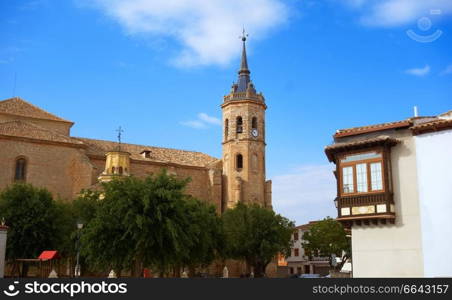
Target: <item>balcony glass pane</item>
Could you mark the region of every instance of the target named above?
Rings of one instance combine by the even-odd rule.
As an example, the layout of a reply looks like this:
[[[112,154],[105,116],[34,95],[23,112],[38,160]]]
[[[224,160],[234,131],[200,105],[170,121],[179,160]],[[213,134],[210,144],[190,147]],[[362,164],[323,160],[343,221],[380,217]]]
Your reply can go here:
[[[353,173],[353,167],[345,167],[341,169],[343,170],[342,171],[343,189],[343,193],[352,193],[354,192]]]
[[[366,192],[368,191],[367,174],[367,164],[363,163],[365,164],[358,164],[356,165],[357,181],[357,192]]]
[[[376,163],[372,163],[370,164],[371,180],[371,187],[373,191],[380,190],[384,189],[383,188],[382,183],[382,167],[380,162]]]
[[[381,158],[382,157],[381,153],[373,152],[370,152],[366,153],[362,153],[353,155],[349,155],[342,159],[341,160],[342,163],[357,161],[371,159],[377,158]]]

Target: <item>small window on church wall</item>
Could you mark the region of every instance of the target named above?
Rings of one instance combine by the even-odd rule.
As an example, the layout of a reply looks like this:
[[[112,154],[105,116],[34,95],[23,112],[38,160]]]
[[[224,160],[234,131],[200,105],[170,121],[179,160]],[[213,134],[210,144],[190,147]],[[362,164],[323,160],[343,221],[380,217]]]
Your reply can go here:
[[[115,167],[112,167],[112,174],[116,173],[115,172]]]
[[[15,181],[25,181],[26,175],[26,161],[24,158],[20,158],[16,160],[15,171]]]
[[[224,135],[225,133],[225,137],[226,139],[228,138],[229,126],[229,122],[227,118],[225,121],[225,125],[224,129],[225,131]]]
[[[236,122],[236,132],[238,133],[242,133],[243,131],[243,124],[242,117],[237,117]]]
[[[119,174],[122,175],[123,173],[123,168],[121,167],[119,167]]]
[[[240,170],[243,168],[243,156],[241,154],[237,154],[236,159],[236,167],[239,171]]]
[[[258,118],[254,117],[252,119],[252,129],[257,129],[257,119]]]

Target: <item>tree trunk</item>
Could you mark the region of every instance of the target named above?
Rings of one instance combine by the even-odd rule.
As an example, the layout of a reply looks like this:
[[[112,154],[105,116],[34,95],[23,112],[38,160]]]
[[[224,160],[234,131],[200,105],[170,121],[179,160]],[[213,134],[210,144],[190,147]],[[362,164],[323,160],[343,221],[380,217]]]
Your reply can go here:
[[[28,263],[23,262],[21,273],[21,277],[24,278],[26,278],[28,274],[29,268],[29,267]]]
[[[254,277],[259,278],[265,277],[265,272],[266,266],[267,264],[260,262],[256,262],[253,267],[254,269]]]
[[[192,278],[196,276],[196,269],[194,265],[190,265],[188,268],[189,272],[189,277]]]

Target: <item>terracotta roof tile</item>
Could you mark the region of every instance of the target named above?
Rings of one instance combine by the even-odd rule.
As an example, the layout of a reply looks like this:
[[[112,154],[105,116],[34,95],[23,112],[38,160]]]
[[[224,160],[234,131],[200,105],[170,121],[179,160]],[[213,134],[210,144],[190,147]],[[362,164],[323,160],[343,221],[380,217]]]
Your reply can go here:
[[[399,128],[408,127],[412,125],[412,122],[409,118],[408,120],[404,120],[400,121],[383,123],[379,124],[364,126],[337,130],[334,136],[336,138],[361,134],[366,133],[374,132],[383,130]]]
[[[63,119],[57,116],[45,111],[38,107],[37,107],[30,103],[18,97],[7,99],[0,102],[0,113],[4,113],[6,114],[22,116],[39,119],[44,119],[48,120],[64,122],[69,123],[73,123],[73,122]]]
[[[332,162],[336,159],[334,157],[336,153],[357,149],[379,145],[387,145],[392,146],[400,142],[397,139],[387,136],[382,135],[374,138],[360,140],[356,141],[348,142],[338,142],[331,145],[325,147],[325,152],[329,160]]]
[[[15,121],[0,123],[0,135],[5,136],[19,137],[33,139],[38,140],[42,140],[54,142],[66,143],[79,145],[83,145],[83,143],[75,139],[66,136],[51,130],[45,129],[34,124],[29,123],[18,120]]]
[[[411,128],[412,131],[414,135],[417,135],[430,132],[440,131],[450,129],[452,129],[452,119],[438,119],[436,120],[419,124],[412,127]]]
[[[132,144],[121,143],[121,151],[125,151],[131,153],[131,159],[143,161],[152,161],[169,163],[173,163],[192,166],[205,167],[219,160],[204,153],[166,148]],[[117,149],[117,142],[108,141],[83,138],[75,138],[84,143],[88,147],[87,150],[88,154],[104,156],[106,152]],[[144,150],[150,150],[150,158],[145,158],[140,154]]]

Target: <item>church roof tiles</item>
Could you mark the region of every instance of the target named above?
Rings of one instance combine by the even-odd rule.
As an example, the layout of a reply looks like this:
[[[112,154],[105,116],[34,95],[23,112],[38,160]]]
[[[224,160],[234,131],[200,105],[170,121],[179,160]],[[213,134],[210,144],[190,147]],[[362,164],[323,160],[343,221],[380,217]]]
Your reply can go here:
[[[218,159],[203,153],[190,151],[166,148],[141,145],[121,143],[121,151],[125,151],[131,153],[131,159],[139,161],[150,161],[166,163],[173,163],[177,164],[201,167],[205,167],[213,163],[218,161]],[[117,148],[118,144],[117,142],[84,138],[75,138],[87,145],[87,154],[104,156],[106,152],[111,151]],[[148,158],[142,155],[143,150],[147,150],[150,151],[150,157]]]
[[[12,98],[0,101],[0,113],[8,114],[11,115],[20,116],[38,119],[42,119],[63,122],[69,123],[73,123],[73,122],[63,119],[44,110],[18,97]]]
[[[83,145],[83,143],[75,139],[58,133],[27,122],[25,122],[18,120],[13,121],[0,123],[0,136],[15,137],[46,141],[62,143],[78,145]]]

